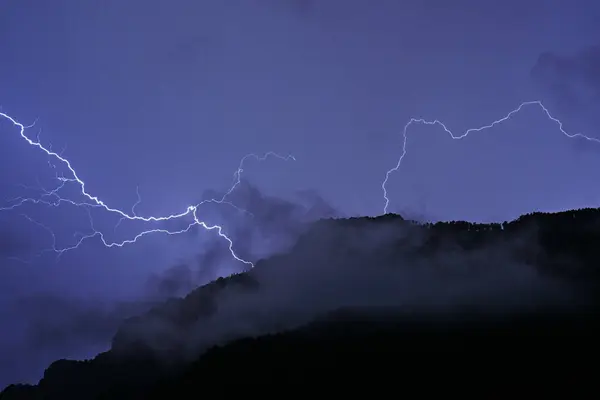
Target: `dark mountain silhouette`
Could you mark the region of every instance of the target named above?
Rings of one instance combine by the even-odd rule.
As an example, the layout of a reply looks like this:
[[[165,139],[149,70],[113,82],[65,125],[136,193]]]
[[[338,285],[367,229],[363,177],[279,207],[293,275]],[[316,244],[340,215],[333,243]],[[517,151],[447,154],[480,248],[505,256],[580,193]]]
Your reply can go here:
[[[267,391],[282,395],[288,385],[336,384],[338,389],[377,382],[370,392],[386,384],[401,390],[418,385],[418,389],[485,386],[488,393],[504,386],[520,388],[524,385],[559,383],[578,385],[590,376],[599,354],[596,344],[599,332],[596,322],[600,276],[600,209],[585,209],[555,213],[533,213],[503,224],[478,224],[459,222],[421,224],[390,214],[374,218],[326,219],[314,222],[289,251],[258,261],[252,270],[215,281],[198,288],[182,298],[172,298],[140,316],[126,320],[114,337],[111,350],[87,361],[59,360],[50,365],[38,385],[11,385],[0,394],[1,399],[185,398],[227,391],[232,385],[261,386],[261,394]]]

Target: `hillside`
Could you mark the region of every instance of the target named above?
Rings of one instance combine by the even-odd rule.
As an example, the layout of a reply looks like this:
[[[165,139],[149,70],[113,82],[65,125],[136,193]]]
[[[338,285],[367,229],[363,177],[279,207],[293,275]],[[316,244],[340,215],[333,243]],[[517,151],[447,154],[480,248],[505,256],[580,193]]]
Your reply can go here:
[[[261,384],[275,389],[277,383],[310,384],[321,380],[350,382],[392,379],[403,385],[415,379],[448,378],[468,374],[481,374],[478,380],[491,383],[501,372],[504,384],[533,380],[531,372],[579,380],[584,379],[587,361],[597,359],[594,343],[598,333],[595,316],[600,269],[600,209],[587,209],[550,214],[534,213],[505,224],[474,224],[463,222],[420,224],[390,214],[374,218],[329,219],[315,222],[289,251],[258,262],[253,270],[216,281],[192,291],[186,297],[169,300],[145,314],[125,321],[114,338],[111,350],[85,362],[61,360],[51,365],[38,385],[10,386],[0,395],[1,399],[56,398],[158,398],[215,389],[224,392],[232,384]]]

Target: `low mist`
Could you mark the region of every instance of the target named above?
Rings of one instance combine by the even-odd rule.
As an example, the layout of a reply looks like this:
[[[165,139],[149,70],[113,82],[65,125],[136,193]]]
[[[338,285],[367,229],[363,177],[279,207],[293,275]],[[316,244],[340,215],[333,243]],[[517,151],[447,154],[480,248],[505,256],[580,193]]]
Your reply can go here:
[[[527,312],[556,307],[563,308],[579,304],[574,287],[531,266],[516,255],[526,249],[529,255],[539,251],[535,239],[535,226],[492,243],[466,251],[451,239],[430,253],[421,251],[431,237],[429,228],[394,216],[376,218],[322,220],[312,224],[287,251],[258,262],[254,270],[198,289],[182,300],[174,300],[162,305],[143,317],[129,320],[114,339],[113,348],[117,353],[138,349],[140,344],[169,358],[192,357],[212,346],[238,338],[278,332],[298,327],[337,309],[349,307],[395,307],[409,315],[424,313],[452,315],[467,312],[499,313],[520,311]]]
[[[201,246],[192,259],[183,260],[162,272],[148,276],[141,297],[130,301],[95,301],[48,294],[41,294],[19,299],[14,308],[26,326],[25,341],[32,357],[50,353],[62,359],[74,348],[94,349],[95,353],[107,350],[112,338],[112,347],[116,354],[138,350],[140,344],[170,359],[193,358],[208,348],[238,338],[278,332],[298,327],[337,309],[349,307],[396,307],[409,314],[425,312],[452,314],[462,311],[505,312],[530,311],[549,306],[577,305],[577,300],[572,286],[525,263],[517,255],[525,249],[531,254],[542,251],[536,243],[536,226],[466,251],[456,242],[454,234],[441,241],[433,252],[427,247],[432,238],[431,226],[390,215],[376,218],[344,218],[322,198],[313,192],[300,192],[296,201],[266,196],[249,183],[242,183],[229,199],[237,208],[216,204],[211,223],[224,222],[237,254],[256,263],[254,270],[232,259],[225,241],[216,236]]]
[[[159,272],[146,274],[145,282],[141,282],[142,291],[136,295],[134,289],[124,300],[100,295],[84,297],[54,289],[49,285],[30,286],[14,297],[9,295],[0,309],[0,324],[11,327],[0,347],[0,387],[13,382],[36,382],[45,368],[57,358],[73,358],[90,357],[109,348],[111,340],[124,320],[132,316],[141,315],[170,298],[181,298],[198,287],[221,277],[246,271],[248,266],[233,259],[229,251],[227,242],[214,233],[203,234],[201,241],[193,232],[163,239],[181,242],[194,249],[192,255]],[[317,194],[311,191],[299,191],[295,199],[289,200],[265,195],[249,182],[243,180],[227,199],[234,207],[227,204],[207,204],[202,210],[209,224],[222,224],[226,229],[225,233],[234,241],[236,254],[245,259],[254,261],[288,249],[311,222],[319,218],[338,215],[336,210]],[[17,236],[8,232],[3,246],[15,250],[14,240]],[[210,190],[203,194],[202,199],[222,198],[223,193]],[[179,221],[165,221],[163,228],[177,230]],[[93,286],[94,282],[82,282],[85,287]]]

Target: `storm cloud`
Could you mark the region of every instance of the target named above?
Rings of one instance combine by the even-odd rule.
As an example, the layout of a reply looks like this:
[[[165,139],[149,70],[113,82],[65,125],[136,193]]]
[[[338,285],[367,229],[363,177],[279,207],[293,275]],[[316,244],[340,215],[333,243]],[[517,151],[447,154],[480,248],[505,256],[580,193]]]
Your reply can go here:
[[[545,52],[540,55],[531,71],[531,75],[535,83],[544,93],[550,101],[554,105],[563,113],[570,115],[571,119],[584,118],[588,126],[600,123],[600,115],[597,111],[600,106],[600,44],[582,49],[577,52],[566,54],[551,52]],[[582,125],[576,127],[582,129]]]

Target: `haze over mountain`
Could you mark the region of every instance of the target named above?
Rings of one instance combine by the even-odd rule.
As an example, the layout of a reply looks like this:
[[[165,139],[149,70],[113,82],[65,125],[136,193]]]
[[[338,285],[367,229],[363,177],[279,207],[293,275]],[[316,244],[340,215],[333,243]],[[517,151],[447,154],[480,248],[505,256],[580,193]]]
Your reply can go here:
[[[374,218],[322,219],[308,225],[290,248],[257,262],[254,269],[198,287],[183,297],[174,297],[121,324],[109,351],[90,361],[58,361],[50,366],[38,386],[10,386],[2,398],[27,398],[30,394],[61,398],[90,398],[111,392],[111,398],[160,389],[172,394],[190,385],[198,391],[226,378],[220,365],[239,364],[231,370],[241,371],[240,363],[251,369],[252,362],[260,363],[261,374],[248,370],[241,381],[274,385],[276,379],[322,379],[331,369],[384,371],[386,367],[348,360],[349,354],[367,358],[383,354],[438,360],[451,353],[467,358],[476,347],[490,356],[485,365],[495,362],[500,353],[515,355],[525,347],[540,348],[551,339],[554,355],[566,355],[561,349],[574,345],[587,346],[597,332],[593,315],[596,310],[599,272],[596,261],[600,255],[600,209],[585,209],[551,214],[534,213],[505,224],[476,224],[460,222],[422,224],[391,214]],[[323,356],[324,368],[307,368],[297,364],[300,348],[318,359]],[[280,354],[275,366],[259,360],[275,356],[283,351],[295,352],[289,359]],[[339,357],[329,359],[335,347]],[[263,337],[257,341],[238,340]],[[275,372],[282,367],[288,374]]]

